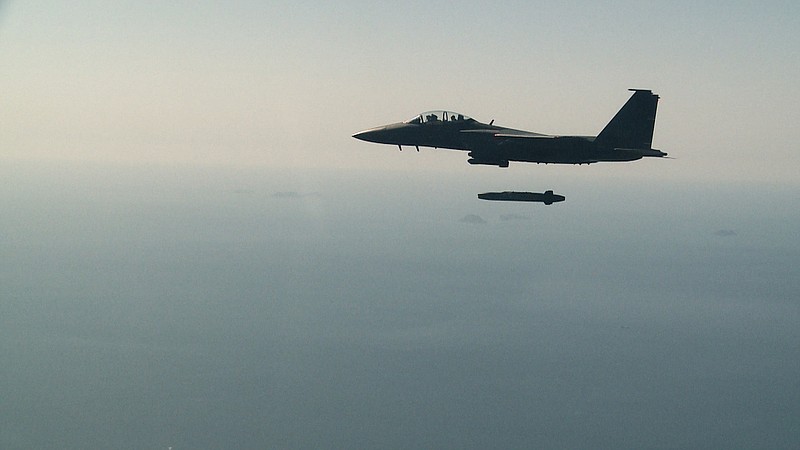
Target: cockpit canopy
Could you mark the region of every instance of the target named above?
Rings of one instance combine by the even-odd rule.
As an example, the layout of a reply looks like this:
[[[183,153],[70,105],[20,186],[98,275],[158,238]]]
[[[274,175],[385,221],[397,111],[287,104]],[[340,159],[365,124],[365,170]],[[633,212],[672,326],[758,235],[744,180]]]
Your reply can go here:
[[[455,122],[469,120],[473,120],[472,118],[465,115],[449,111],[437,110],[439,111],[431,111],[425,112],[410,119],[405,121],[404,123],[415,124],[431,123],[439,121],[444,122]]]

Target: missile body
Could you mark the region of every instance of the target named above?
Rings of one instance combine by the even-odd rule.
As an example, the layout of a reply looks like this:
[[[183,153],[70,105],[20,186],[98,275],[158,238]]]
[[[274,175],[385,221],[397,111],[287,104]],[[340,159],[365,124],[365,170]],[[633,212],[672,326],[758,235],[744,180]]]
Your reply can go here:
[[[565,197],[554,193],[551,189],[543,193],[506,191],[502,192],[490,192],[478,194],[479,199],[494,201],[505,201],[528,202],[540,202],[549,205],[553,203],[564,201]]]

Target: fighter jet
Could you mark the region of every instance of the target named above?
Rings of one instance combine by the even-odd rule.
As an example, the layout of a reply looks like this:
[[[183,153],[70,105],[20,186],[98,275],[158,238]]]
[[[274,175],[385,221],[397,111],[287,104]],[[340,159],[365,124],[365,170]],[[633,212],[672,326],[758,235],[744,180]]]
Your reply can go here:
[[[549,205],[566,200],[563,195],[555,194],[552,190],[548,190],[543,193],[507,191],[499,192],[490,192],[478,194],[479,199],[495,201],[533,202],[540,202]]]
[[[378,127],[355,133],[353,137],[364,141],[397,145],[402,151],[402,146],[427,147],[468,151],[469,164],[508,167],[510,161],[562,164],[589,164],[604,161],[616,162],[637,160],[646,157],[665,157],[667,153],[651,148],[658,100],[659,96],[645,89],[630,89],[634,93],[601,132],[596,136],[567,136],[543,134],[492,125],[494,120],[486,124],[465,115],[448,111],[432,111],[423,113],[403,122]]]

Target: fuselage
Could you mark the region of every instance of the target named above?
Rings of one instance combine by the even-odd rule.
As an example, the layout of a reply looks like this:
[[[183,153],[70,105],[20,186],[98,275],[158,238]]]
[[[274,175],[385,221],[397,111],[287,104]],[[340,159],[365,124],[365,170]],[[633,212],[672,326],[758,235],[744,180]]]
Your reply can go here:
[[[373,128],[354,134],[355,138],[370,142],[402,146],[425,147],[469,151],[472,164],[505,165],[510,161],[563,164],[586,164],[602,161],[633,161],[646,156],[661,156],[656,154],[648,155],[641,151],[628,151],[603,147],[596,145],[594,136],[557,136],[541,134],[487,124],[470,119],[459,121],[439,121],[427,123],[417,123],[401,122]]]
[[[355,138],[370,142],[402,146],[425,147],[469,151],[470,163],[488,165],[507,166],[509,161],[555,164],[587,164],[603,161],[634,161],[646,156],[663,156],[667,154],[653,149],[623,149],[597,144],[595,136],[557,136],[536,133],[482,123],[470,118],[460,120],[410,121],[396,123],[373,128],[354,134]]]
[[[647,157],[663,157],[667,154],[651,147],[656,107],[658,96],[647,90],[635,90],[634,94],[598,136],[564,136],[543,134],[497,126],[480,122],[462,114],[446,111],[433,111],[421,114],[409,120],[373,128],[356,133],[352,137],[370,142],[402,146],[427,147],[468,151],[470,164],[505,166],[511,161],[564,164],[587,164],[603,161],[632,161]]]

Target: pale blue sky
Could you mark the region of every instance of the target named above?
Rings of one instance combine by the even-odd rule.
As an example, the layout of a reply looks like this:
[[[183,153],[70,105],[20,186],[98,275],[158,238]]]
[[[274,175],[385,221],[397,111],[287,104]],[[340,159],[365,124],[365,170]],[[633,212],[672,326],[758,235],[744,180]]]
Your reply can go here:
[[[465,170],[464,155],[435,156],[431,150],[417,158],[394,159],[390,148],[357,142],[349,136],[360,129],[403,119],[423,110],[442,108],[457,110],[481,120],[540,132],[596,134],[628,97],[627,87],[649,88],[662,95],[654,143],[678,160],[639,162],[625,170],[682,180],[702,178],[794,181],[800,160],[798,127],[800,94],[795,78],[800,69],[800,7],[794,2],[674,2],[651,5],[638,2],[504,2],[348,2],[340,5],[328,2],[39,2],[11,2],[4,6],[0,26],[0,83],[5,101],[0,116],[2,157],[76,160],[196,162],[297,167],[314,166]]]

